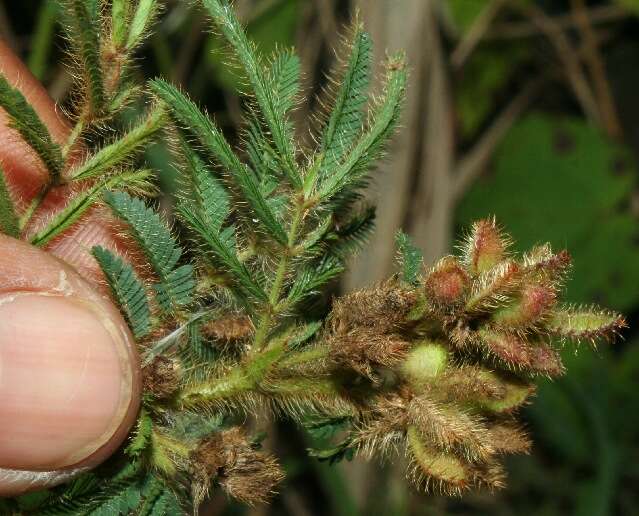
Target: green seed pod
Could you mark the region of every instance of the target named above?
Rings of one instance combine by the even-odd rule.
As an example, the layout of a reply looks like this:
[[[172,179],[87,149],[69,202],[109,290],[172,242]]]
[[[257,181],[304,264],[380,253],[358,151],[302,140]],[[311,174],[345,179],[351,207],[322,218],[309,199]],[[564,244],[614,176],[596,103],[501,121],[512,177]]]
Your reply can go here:
[[[443,344],[433,341],[425,341],[416,345],[408,354],[406,358],[401,365],[401,373],[405,378],[413,387],[418,389],[426,382],[430,382],[442,374],[446,367],[448,362],[448,351]]]

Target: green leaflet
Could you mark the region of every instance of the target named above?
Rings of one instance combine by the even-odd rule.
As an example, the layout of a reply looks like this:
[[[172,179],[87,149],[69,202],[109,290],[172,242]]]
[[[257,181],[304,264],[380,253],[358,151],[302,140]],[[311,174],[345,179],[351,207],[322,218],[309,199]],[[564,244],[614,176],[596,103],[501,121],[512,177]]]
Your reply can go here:
[[[153,422],[146,408],[142,407],[139,414],[134,434],[130,438],[129,443],[125,450],[125,453],[132,458],[136,458],[140,456],[145,449],[149,446],[153,427]]]
[[[356,253],[363,248],[374,228],[374,223],[377,209],[373,206],[365,206],[353,215],[345,222],[339,225],[339,227],[333,231],[328,233],[324,239],[324,244],[328,253],[344,260]]]
[[[417,284],[419,280],[419,275],[423,262],[423,255],[420,249],[415,246],[407,234],[400,230],[396,234],[395,240],[398,252],[398,259],[402,269],[402,276],[404,281],[412,285]]]
[[[263,194],[256,176],[246,165],[241,162],[215,124],[201,112],[193,102],[176,88],[164,81],[156,79],[151,84],[151,88],[158,97],[165,101],[170,108],[173,116],[188,132],[193,134],[210,155],[226,170],[230,173],[235,183],[240,190],[243,198],[248,204],[258,220],[267,231],[281,244],[285,244],[287,240],[286,233]]]
[[[238,259],[235,244],[235,229],[231,226],[219,233],[213,233],[202,218],[187,206],[183,204],[178,207],[180,214],[185,222],[200,238],[206,247],[207,255],[213,258],[214,267],[220,267],[223,272],[227,273],[236,285],[243,291],[258,301],[267,301],[268,297],[262,288],[254,278],[244,264]]]
[[[143,502],[141,503],[136,516],[154,516],[179,515],[184,513],[175,494],[160,478],[150,475],[148,478],[142,491]]]
[[[309,456],[317,458],[320,461],[327,461],[330,465],[340,462],[345,459],[350,461],[354,457],[355,451],[352,446],[352,439],[348,436],[334,445],[334,438],[340,433],[349,430],[353,419],[349,416],[337,416],[308,421],[304,425],[311,437],[316,441],[314,447],[308,450]]]
[[[119,492],[110,496],[106,496],[98,500],[96,508],[92,511],[85,513],[89,516],[129,516],[138,506],[141,499],[141,494],[137,485],[130,485]]]
[[[279,181],[280,172],[278,162],[275,153],[266,136],[257,116],[254,112],[249,111],[247,115],[247,124],[243,136],[246,152],[250,165],[257,175],[262,187],[265,196],[270,195],[277,185]]]
[[[345,268],[341,261],[335,257],[326,257],[318,264],[310,264],[298,271],[291,289],[285,302],[288,306],[292,307],[307,297],[318,293],[320,288],[343,272]]]
[[[100,246],[95,246],[91,251],[103,271],[113,295],[125,317],[135,337],[141,338],[147,335],[151,328],[150,317],[150,311],[144,286],[130,264],[108,250]]]
[[[289,50],[275,53],[268,71],[268,80],[273,86],[275,101],[275,110],[280,117],[284,118],[288,112],[294,105],[296,96],[299,93],[300,63],[299,57]]]
[[[196,139],[198,144],[202,146],[220,166],[228,170],[235,170],[240,169],[242,165],[216,124],[199,109],[196,104],[176,87],[161,79],[154,79],[149,82],[149,86],[152,92],[165,102],[168,107],[171,116],[181,128]]]
[[[54,142],[48,130],[37,114],[18,89],[12,87],[0,72],[0,105],[8,115],[11,127],[18,131],[21,136],[38,155],[48,170],[52,183],[60,182],[63,165],[63,161],[60,146]]]
[[[102,148],[71,172],[72,180],[77,181],[102,176],[114,167],[129,159],[137,152],[142,150],[142,146],[162,128],[164,121],[164,111],[159,107],[155,107],[143,122],[125,134],[115,142]]]
[[[88,105],[91,113],[97,115],[102,112],[106,99],[103,72],[101,61],[100,36],[101,32],[101,24],[99,18],[99,9],[97,3],[84,0],[64,0],[70,14],[67,18],[71,21],[72,25],[69,29],[70,38],[75,44],[81,64],[88,96]]]
[[[186,144],[181,147],[185,157],[188,182],[186,196],[195,203],[199,213],[206,221],[213,232],[219,233],[226,219],[230,213],[230,203],[229,196],[221,182],[205,165],[196,153],[191,150]]]
[[[154,476],[150,476],[145,485],[142,492],[143,501],[136,516],[149,516],[155,514],[167,514],[160,511],[165,509],[162,498],[165,491],[165,487],[161,481]]]
[[[334,105],[323,133],[321,144],[321,151],[323,155],[323,160],[321,168],[321,175],[330,174],[346,153],[362,129],[364,114],[363,109],[367,101],[371,70],[372,45],[369,35],[358,25],[355,29],[352,40],[350,57],[347,66],[339,80],[340,86],[336,96]]]
[[[295,153],[288,125],[280,114],[282,107],[274,94],[275,88],[265,75],[256,58],[257,53],[253,45],[249,42],[243,29],[233,13],[232,8],[225,0],[203,0],[204,5],[211,15],[214,22],[224,35],[231,45],[251,84],[255,98],[271,134],[286,176],[294,187],[301,188],[302,182],[295,161]]]
[[[342,188],[364,176],[370,166],[380,155],[397,124],[403,99],[406,80],[406,74],[403,55],[392,58],[388,66],[389,70],[384,95],[373,116],[371,127],[363,134],[343,161],[320,185],[318,194],[321,199],[328,200],[339,192]]]
[[[112,0],[111,15],[112,39],[116,47],[123,47],[126,42],[131,4],[130,0]]]
[[[132,234],[160,280],[154,287],[156,291],[158,304],[166,312],[189,303],[195,285],[191,265],[185,265],[175,268],[182,254],[182,250],[157,213],[145,205],[142,200],[132,197],[124,192],[106,192],[105,201],[111,208],[117,217],[126,222],[129,226]]]
[[[107,482],[94,473],[84,473],[69,483],[61,494],[47,498],[45,503],[25,513],[42,516],[127,516],[133,513],[140,502],[140,466],[135,463],[127,463],[121,469],[111,476]]]
[[[140,0],[138,4],[130,24],[128,36],[126,44],[126,49],[131,50],[140,44],[146,31],[148,30],[158,12],[159,8],[157,0]]]
[[[300,76],[300,60],[291,50],[276,52],[274,56],[267,74],[269,83],[273,85],[274,97],[274,108],[278,116],[283,120],[284,128],[288,139],[292,141],[294,134],[294,128],[291,120],[287,118],[288,112],[293,108],[300,86],[299,82]]]
[[[5,175],[0,164],[0,232],[16,238],[20,236],[19,220],[15,212],[14,206],[5,179]]]
[[[144,191],[148,186],[148,179],[152,172],[148,170],[140,170],[142,171],[126,172],[97,183],[91,187],[77,194],[64,209],[54,215],[44,228],[37,232],[30,241],[34,245],[41,246],[45,245],[76,223],[96,202],[100,200],[104,191],[114,188],[123,188],[127,187]]]

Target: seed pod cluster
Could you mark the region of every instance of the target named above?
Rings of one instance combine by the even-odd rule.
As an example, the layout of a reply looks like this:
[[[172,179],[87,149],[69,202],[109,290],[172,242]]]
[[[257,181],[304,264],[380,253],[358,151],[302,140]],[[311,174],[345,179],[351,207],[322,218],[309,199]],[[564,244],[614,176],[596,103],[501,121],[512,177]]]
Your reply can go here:
[[[567,307],[559,304],[560,291],[571,262],[567,252],[553,253],[549,246],[539,246],[520,258],[509,252],[510,242],[492,219],[476,222],[463,246],[461,255],[445,257],[423,274],[417,286],[389,282],[375,289],[346,296],[336,305],[327,338],[334,367],[352,370],[366,378],[390,378],[363,407],[351,437],[354,445],[367,456],[403,446],[409,459],[409,477],[420,485],[452,494],[477,486],[502,487],[505,475],[499,458],[504,454],[527,452],[530,446],[529,438],[516,420],[516,412],[534,393],[535,376],[557,377],[565,371],[556,345],[568,341],[611,339],[626,325],[620,315],[587,307]]]

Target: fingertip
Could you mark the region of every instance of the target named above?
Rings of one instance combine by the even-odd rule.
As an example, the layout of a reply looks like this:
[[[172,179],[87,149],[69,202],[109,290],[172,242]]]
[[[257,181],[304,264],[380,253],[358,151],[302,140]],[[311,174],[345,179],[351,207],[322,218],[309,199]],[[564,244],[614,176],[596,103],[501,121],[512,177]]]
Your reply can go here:
[[[112,323],[87,303],[77,299],[44,293],[19,292],[0,295],[0,419],[3,423],[0,429],[0,467],[25,470],[48,471],[76,466],[91,457],[106,446],[137,407],[133,404],[134,374],[127,348]]]
[[[135,420],[139,409],[141,387],[139,362],[133,337],[117,309],[68,266],[43,252],[16,240],[0,236],[0,283],[6,287],[0,289],[0,428],[0,494],[15,493],[68,479],[69,472],[94,467],[111,455],[123,442]]]

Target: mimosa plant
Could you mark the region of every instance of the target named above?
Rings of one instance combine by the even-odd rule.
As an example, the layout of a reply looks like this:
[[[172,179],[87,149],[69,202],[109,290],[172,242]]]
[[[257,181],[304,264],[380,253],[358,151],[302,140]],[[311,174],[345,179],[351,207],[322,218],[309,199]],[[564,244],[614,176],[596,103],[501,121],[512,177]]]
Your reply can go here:
[[[138,246],[147,263],[143,272],[109,249],[94,247],[93,254],[140,347],[144,380],[143,407],[127,444],[105,465],[47,493],[14,500],[15,512],[46,514],[177,514],[195,510],[213,487],[249,505],[267,500],[284,476],[282,468],[240,425],[244,414],[260,411],[290,417],[314,434],[341,436],[329,449],[313,450],[311,454],[332,462],[357,453],[370,456],[401,452],[408,456],[408,476],[419,486],[454,494],[483,485],[493,488],[504,486],[501,455],[528,451],[531,442],[517,420],[517,409],[530,399],[537,375],[553,377],[564,373],[557,344],[612,339],[626,323],[620,315],[590,307],[562,306],[559,294],[570,268],[570,255],[540,245],[521,257],[509,251],[510,242],[493,219],[480,220],[471,229],[459,252],[426,269],[420,253],[403,233],[397,236],[399,272],[381,284],[334,299],[326,319],[309,319],[309,306],[340,273],[371,230],[375,211],[361,196],[372,170],[397,126],[407,75],[402,54],[389,57],[382,91],[370,101],[371,41],[357,21],[348,35],[348,52],[321,101],[324,111],[313,124],[314,147],[301,144],[290,117],[300,94],[300,62],[291,50],[279,50],[267,58],[252,46],[226,0],[202,0],[217,30],[227,39],[232,57],[248,87],[240,149],[233,149],[216,123],[178,88],[159,78],[142,87],[127,80],[133,50],[140,43],[157,9],[155,0],[64,0],[79,89],[75,125],[66,146],[57,145],[19,92],[1,80],[0,102],[18,131],[47,165],[51,180],[31,207],[14,207],[6,188],[0,188],[0,223],[4,232],[43,247],[80,220],[87,210],[109,208]],[[152,173],[132,158],[160,131],[171,145],[180,177],[174,232],[147,200]],[[77,185],[66,210],[32,231],[30,222],[41,201],[60,185]],[[148,114],[139,125],[113,136],[122,107],[141,96],[149,99]]]

